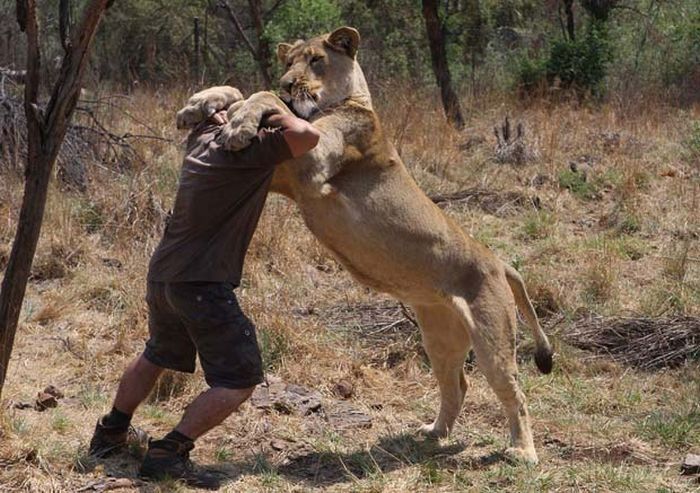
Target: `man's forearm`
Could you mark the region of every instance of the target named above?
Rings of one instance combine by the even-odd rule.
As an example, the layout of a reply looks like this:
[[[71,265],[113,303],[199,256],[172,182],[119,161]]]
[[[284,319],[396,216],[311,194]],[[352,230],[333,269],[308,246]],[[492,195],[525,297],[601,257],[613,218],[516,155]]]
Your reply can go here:
[[[311,123],[291,115],[276,114],[268,117],[267,122],[272,126],[281,128],[281,130],[293,156],[298,157],[304,154],[316,146],[320,138],[320,133]]]

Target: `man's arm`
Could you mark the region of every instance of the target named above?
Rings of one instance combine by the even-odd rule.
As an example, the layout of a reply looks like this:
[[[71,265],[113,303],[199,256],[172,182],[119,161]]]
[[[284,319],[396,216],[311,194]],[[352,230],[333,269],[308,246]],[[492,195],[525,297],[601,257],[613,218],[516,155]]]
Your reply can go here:
[[[266,123],[273,127],[279,127],[283,133],[284,138],[290,150],[293,157],[299,157],[315,147],[318,143],[320,138],[320,132],[310,123],[304,120],[291,115],[283,114],[274,114],[267,117]]]

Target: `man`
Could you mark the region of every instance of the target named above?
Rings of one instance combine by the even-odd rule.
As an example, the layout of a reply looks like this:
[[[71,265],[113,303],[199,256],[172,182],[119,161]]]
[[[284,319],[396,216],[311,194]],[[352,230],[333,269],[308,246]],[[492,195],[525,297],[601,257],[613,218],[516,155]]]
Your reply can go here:
[[[125,448],[128,442],[143,440],[144,434],[130,426],[132,415],[141,402],[147,397],[165,368],[192,373],[195,367],[195,353],[199,357],[209,389],[198,396],[187,408],[179,424],[161,440],[152,440],[140,469],[140,476],[149,479],[173,478],[204,486],[211,480],[195,472],[189,458],[195,440],[221,422],[250,397],[255,386],[263,381],[263,369],[254,326],[241,310],[232,289],[239,285],[245,254],[262,210],[275,166],[285,160],[302,155],[317,144],[320,134],[310,123],[292,116],[276,114],[268,116],[257,136],[248,147],[238,152],[224,151],[217,140],[227,113],[220,112],[194,129],[189,137],[173,212],[162,239],[150,262],[146,297],[149,310],[149,338],[143,353],[130,364],[122,376],[111,412],[98,420],[90,446],[90,454],[105,457]]]

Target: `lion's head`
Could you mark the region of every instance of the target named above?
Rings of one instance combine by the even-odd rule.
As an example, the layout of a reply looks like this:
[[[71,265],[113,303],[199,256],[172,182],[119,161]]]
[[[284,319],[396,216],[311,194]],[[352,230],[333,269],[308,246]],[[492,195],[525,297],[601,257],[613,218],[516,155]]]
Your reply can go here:
[[[300,117],[308,118],[316,112],[337,104],[347,99],[352,99],[371,108],[371,100],[363,73],[355,58],[360,40],[358,31],[350,27],[341,27],[331,33],[319,36],[306,41],[300,40],[293,44],[281,43],[277,49],[278,58],[285,65],[286,71],[280,80],[281,89],[280,96]]]

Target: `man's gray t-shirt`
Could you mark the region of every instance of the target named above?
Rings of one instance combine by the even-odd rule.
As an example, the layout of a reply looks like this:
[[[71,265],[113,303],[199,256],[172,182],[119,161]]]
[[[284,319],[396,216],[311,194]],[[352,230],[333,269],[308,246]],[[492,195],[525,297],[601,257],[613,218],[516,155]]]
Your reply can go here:
[[[222,127],[214,124],[202,124],[190,134],[172,215],[160,243],[151,259],[148,276],[148,281],[177,282],[203,281],[239,284],[246,252],[262,211],[275,167],[278,163],[293,157],[281,130],[262,130],[247,148],[237,152],[226,151],[215,141]]]

